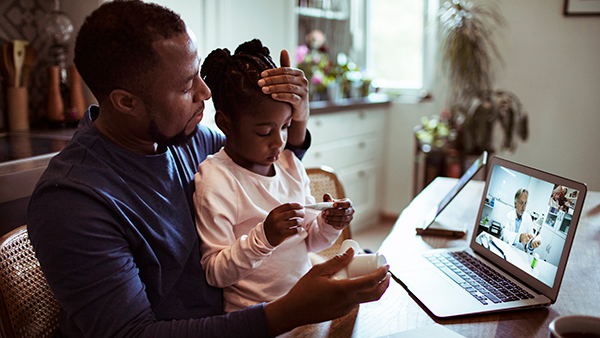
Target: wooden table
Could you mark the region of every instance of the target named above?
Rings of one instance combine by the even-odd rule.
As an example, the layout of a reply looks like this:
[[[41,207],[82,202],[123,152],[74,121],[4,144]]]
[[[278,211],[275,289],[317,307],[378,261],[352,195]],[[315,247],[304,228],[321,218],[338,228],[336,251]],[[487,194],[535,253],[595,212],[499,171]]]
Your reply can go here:
[[[466,337],[548,337],[548,326],[553,319],[560,316],[576,314],[600,316],[600,230],[600,192],[588,192],[557,302],[550,307],[493,314],[440,319],[433,317],[401,286],[392,280],[388,289],[379,301],[363,304],[344,317],[328,322],[300,327],[284,335],[284,337],[378,337],[427,326],[437,323]],[[403,257],[409,253],[445,247],[467,246],[472,234],[484,185],[483,181],[471,181],[440,216],[439,222],[461,219],[469,224],[469,233],[464,238],[458,239],[428,236],[420,237],[415,234],[415,224],[431,206],[435,204],[455,183],[456,179],[438,178],[420,193],[402,213],[379,251],[385,255],[393,273],[394,267],[403,263]]]

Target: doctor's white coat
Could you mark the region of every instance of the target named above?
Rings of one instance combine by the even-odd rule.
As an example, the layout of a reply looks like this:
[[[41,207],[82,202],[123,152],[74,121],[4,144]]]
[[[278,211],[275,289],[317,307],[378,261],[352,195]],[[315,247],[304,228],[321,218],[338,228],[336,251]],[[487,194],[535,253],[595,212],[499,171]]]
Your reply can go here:
[[[518,248],[525,251],[525,244],[521,242],[517,239],[517,244],[514,244],[516,237],[523,233],[527,233],[534,234],[533,227],[533,222],[531,217],[529,213],[525,212],[523,213],[520,227],[518,233],[515,230],[516,210],[511,210],[506,216],[506,220],[504,221],[501,236],[502,240],[509,244],[514,245]]]

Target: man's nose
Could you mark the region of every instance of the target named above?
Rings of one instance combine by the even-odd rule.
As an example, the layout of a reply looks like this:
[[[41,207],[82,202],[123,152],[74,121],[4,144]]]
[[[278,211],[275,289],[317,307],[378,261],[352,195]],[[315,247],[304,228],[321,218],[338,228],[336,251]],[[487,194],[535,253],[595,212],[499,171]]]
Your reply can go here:
[[[196,76],[198,77],[193,80],[195,81],[199,81],[198,83],[198,87],[194,94],[194,101],[196,102],[209,100],[212,95],[211,91],[209,88],[199,75]]]

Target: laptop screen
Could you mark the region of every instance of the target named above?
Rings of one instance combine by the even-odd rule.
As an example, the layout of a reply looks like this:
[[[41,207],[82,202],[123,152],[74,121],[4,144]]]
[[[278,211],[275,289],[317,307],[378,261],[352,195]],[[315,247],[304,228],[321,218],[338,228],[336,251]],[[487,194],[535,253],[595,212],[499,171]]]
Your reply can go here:
[[[565,246],[575,208],[581,202],[580,191],[571,186],[548,181],[519,172],[495,163],[489,172],[487,189],[484,193],[485,200],[475,235],[475,242],[532,276],[549,287],[553,287],[564,249],[569,250],[570,242]]]

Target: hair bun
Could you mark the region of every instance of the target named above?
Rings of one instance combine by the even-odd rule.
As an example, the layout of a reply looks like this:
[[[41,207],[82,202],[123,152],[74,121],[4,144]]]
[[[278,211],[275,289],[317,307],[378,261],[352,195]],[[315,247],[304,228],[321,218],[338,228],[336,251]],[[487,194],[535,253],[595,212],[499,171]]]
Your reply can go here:
[[[202,78],[207,84],[210,88],[214,82],[219,80],[220,76],[224,71],[227,64],[231,57],[231,52],[226,48],[221,49],[216,49],[211,52],[205,59],[202,65],[200,73]]]
[[[266,57],[270,57],[270,53],[269,49],[265,46],[263,46],[262,42],[258,39],[254,39],[243,43],[237,47],[235,51],[234,55],[243,54],[260,55]]]

